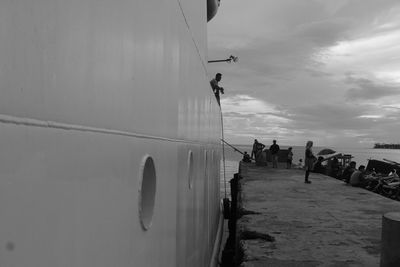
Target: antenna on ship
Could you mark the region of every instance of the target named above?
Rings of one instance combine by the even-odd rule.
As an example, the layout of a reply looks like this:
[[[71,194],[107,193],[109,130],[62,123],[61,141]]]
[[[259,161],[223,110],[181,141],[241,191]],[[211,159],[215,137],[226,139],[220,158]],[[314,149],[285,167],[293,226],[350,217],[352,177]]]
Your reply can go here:
[[[238,61],[238,57],[231,55],[230,56],[230,57],[226,59],[212,60],[208,61],[208,63],[224,62],[230,63],[234,62],[234,63]]]

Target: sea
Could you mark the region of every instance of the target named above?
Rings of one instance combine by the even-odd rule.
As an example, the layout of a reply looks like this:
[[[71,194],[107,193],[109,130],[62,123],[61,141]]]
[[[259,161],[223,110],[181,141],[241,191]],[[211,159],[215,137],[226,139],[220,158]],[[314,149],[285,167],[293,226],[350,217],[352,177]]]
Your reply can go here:
[[[316,155],[321,149],[329,148],[339,153],[352,155],[352,160],[356,162],[358,166],[363,165],[367,165],[369,159],[381,160],[386,159],[400,163],[400,150],[392,149],[357,148],[342,147],[313,147],[313,153]],[[227,145],[224,146],[225,162],[221,159],[221,196],[230,198],[230,186],[229,182],[238,171],[239,163],[243,156],[243,155]],[[300,161],[298,160],[302,158],[304,163],[304,156],[305,146],[292,146],[293,150],[293,163],[296,164]],[[251,155],[252,145],[232,145],[242,152],[247,152]],[[290,146],[280,146],[281,149],[286,149]]]

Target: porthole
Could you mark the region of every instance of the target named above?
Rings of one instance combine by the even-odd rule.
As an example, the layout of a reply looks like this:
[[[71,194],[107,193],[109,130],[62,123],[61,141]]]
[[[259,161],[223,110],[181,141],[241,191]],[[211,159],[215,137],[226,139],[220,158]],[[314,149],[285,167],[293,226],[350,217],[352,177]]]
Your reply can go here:
[[[193,186],[193,178],[194,174],[193,161],[193,152],[191,151],[188,152],[187,168],[188,182],[189,188],[190,190]]]
[[[140,169],[139,184],[139,216],[142,227],[144,230],[148,230],[151,227],[154,210],[156,190],[156,172],[153,159],[147,155],[143,159]]]

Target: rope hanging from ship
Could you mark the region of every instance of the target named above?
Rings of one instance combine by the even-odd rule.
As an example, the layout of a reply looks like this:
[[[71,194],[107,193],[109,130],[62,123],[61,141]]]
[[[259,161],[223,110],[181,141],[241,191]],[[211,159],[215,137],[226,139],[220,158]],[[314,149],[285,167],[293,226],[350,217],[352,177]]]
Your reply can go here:
[[[226,178],[226,170],[225,153],[225,149],[224,132],[223,115],[221,106],[220,105],[221,125],[221,140],[222,148],[223,168],[223,173],[224,189],[223,208],[224,218],[227,219],[229,218],[230,208],[230,201],[228,197],[227,197]]]
[[[226,171],[225,154],[225,149],[224,142],[225,144],[224,137],[224,131],[223,116],[222,109],[220,106],[221,112],[220,111],[221,119],[221,124],[222,148],[223,166],[223,171],[224,189],[224,199],[228,198],[227,197],[226,179]]]

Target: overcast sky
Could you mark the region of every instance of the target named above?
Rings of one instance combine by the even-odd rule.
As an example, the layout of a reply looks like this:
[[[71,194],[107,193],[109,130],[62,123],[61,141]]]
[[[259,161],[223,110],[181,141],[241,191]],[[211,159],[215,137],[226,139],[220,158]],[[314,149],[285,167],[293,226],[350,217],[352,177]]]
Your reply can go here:
[[[223,75],[220,84],[226,89],[221,101],[224,118],[225,140],[235,144],[251,144],[254,137],[269,145],[274,138],[282,145],[305,145],[306,140],[313,140],[316,146],[351,147],[372,147],[375,142],[400,143],[400,0],[221,0],[221,5],[215,18],[208,23],[209,60],[227,58],[231,54],[240,57],[236,64],[212,63],[208,65],[210,78],[220,71]]]

